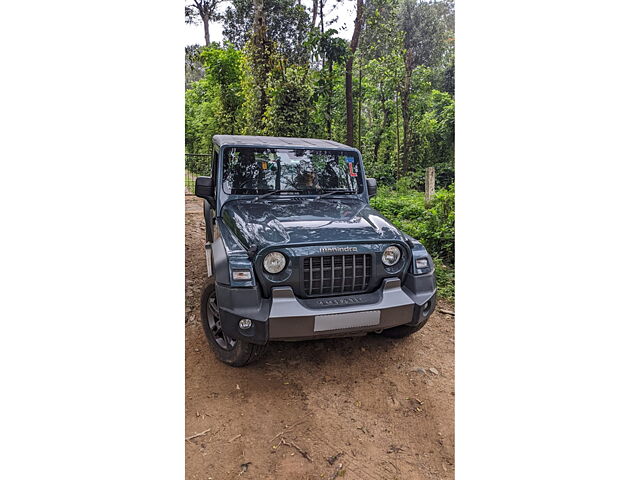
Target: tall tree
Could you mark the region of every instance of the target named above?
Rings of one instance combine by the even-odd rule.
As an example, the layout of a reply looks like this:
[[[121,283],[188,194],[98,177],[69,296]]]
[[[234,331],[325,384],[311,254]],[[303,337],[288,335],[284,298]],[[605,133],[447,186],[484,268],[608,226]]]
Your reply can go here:
[[[339,77],[335,74],[334,67],[344,64],[349,47],[348,43],[344,39],[337,36],[338,31],[334,29],[330,29],[323,33],[317,28],[313,29],[307,43],[311,50],[312,55],[311,64],[319,69],[317,77],[318,108],[322,110],[322,115],[324,119],[325,127],[324,135],[329,139],[333,139],[333,130],[332,132],[333,117],[334,91],[336,87],[336,81]],[[320,59],[322,63],[317,62]]]
[[[453,2],[449,0],[434,1],[412,0],[402,0],[399,18],[399,26],[404,35],[404,76],[400,89],[400,95],[403,123],[402,175],[409,171],[410,157],[410,151],[413,139],[412,120],[410,100],[412,89],[412,79],[415,69],[421,65],[434,68],[442,66],[451,47],[449,40],[452,36],[453,20]]]
[[[355,54],[358,46],[360,35],[364,21],[364,4],[363,0],[356,0],[356,17],[354,21],[354,29],[350,44],[350,52],[345,65],[345,89],[346,111],[346,143],[352,147],[354,144],[354,123],[353,100],[353,63]]]
[[[190,0],[185,6],[185,21],[189,24],[196,24],[201,23],[204,25],[205,45],[209,47],[210,43],[209,24],[220,19],[220,15],[216,13],[219,0]]]
[[[246,48],[250,70],[252,94],[255,100],[251,106],[250,120],[247,121],[252,124],[253,131],[260,132],[264,129],[264,117],[268,104],[267,90],[269,79],[269,75],[273,66],[274,56],[273,41],[270,39],[268,31],[268,17],[265,7],[265,0],[252,0],[253,23],[251,36]]]
[[[309,32],[311,24],[309,13],[298,0],[264,0],[260,3],[262,11],[261,15],[265,18],[266,37],[273,42],[275,49],[293,63],[304,64],[308,59],[308,53],[303,43]],[[229,41],[237,48],[241,49],[250,41],[255,32],[256,0],[231,0],[231,4],[226,10],[224,15],[223,34],[225,40]]]
[[[318,9],[318,0],[313,0],[312,9],[312,14],[311,27],[314,28],[315,28],[316,21],[317,17]]]

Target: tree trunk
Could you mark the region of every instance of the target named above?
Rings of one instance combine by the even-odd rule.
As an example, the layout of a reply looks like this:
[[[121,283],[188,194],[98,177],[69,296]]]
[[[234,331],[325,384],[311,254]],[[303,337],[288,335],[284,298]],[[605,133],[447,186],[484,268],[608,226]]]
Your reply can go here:
[[[353,146],[354,143],[353,138],[353,103],[352,80],[352,66],[353,60],[351,56],[346,62],[345,77],[346,112],[346,141],[347,145]]]
[[[387,100],[384,94],[382,82],[379,86],[380,92],[379,98],[382,107],[383,115],[382,125],[377,128],[374,136],[373,141],[374,164],[377,165],[378,161],[379,148],[382,141],[383,134],[390,125],[390,113],[387,104]]]
[[[403,124],[403,134],[402,157],[402,169],[401,171],[402,175],[407,174],[409,167],[409,156],[410,134],[410,125],[409,102],[409,94],[405,84],[403,88],[401,96],[401,104]]]
[[[267,36],[266,17],[264,13],[264,0],[254,0],[254,20],[252,42],[252,62],[259,92],[257,119],[257,126],[258,130],[262,130],[263,126],[263,120],[267,105],[267,100],[266,87],[268,75],[270,69],[271,55],[271,48],[270,42]]]
[[[397,91],[395,97],[396,103],[396,113],[395,117],[396,135],[396,171],[397,179],[401,178],[400,177],[401,164],[400,163],[400,140],[399,117],[399,95]]]
[[[382,126],[378,128],[374,136],[373,141],[373,145],[374,165],[378,164],[379,149],[382,141],[383,135],[389,125],[389,113],[387,109],[383,107],[383,117]]]
[[[209,23],[209,18],[207,14],[202,17],[204,27],[205,37],[205,45],[208,46],[210,45]]]
[[[328,61],[329,81],[328,80],[329,86],[327,92],[326,122],[327,130],[327,138],[332,141],[332,104],[333,82],[333,63],[330,57]]]
[[[318,0],[319,2],[319,23],[321,34],[324,34],[324,12],[323,14],[324,2],[326,0]],[[321,70],[324,70],[325,64],[325,56],[323,52],[321,50],[320,54],[321,60]]]
[[[403,123],[403,144],[402,167],[402,174],[405,175],[409,169],[409,150],[411,139],[410,97],[411,89],[412,65],[413,52],[409,49],[406,54],[405,61],[405,74],[401,94],[401,99]]]
[[[358,128],[358,149],[362,151],[362,117],[361,113],[362,109],[362,69],[359,61],[359,73],[358,96],[358,122],[357,120]]]
[[[353,66],[354,56],[358,46],[360,34],[364,18],[363,11],[363,0],[357,0],[357,7],[356,18],[354,24],[354,30],[350,45],[350,52],[345,65],[345,86],[346,108],[346,143],[351,146],[354,146],[354,123],[353,100]]]
[[[317,18],[318,8],[318,0],[313,0],[312,15],[312,19],[311,26],[312,28],[315,27],[316,22]]]

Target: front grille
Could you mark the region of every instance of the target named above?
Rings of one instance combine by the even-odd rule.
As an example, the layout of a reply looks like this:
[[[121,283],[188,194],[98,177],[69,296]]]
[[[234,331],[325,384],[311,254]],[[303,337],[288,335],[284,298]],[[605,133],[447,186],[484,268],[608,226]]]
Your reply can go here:
[[[314,296],[331,295],[363,292],[368,289],[372,270],[372,254],[356,254],[352,255],[317,256],[303,258],[304,291],[307,296]]]

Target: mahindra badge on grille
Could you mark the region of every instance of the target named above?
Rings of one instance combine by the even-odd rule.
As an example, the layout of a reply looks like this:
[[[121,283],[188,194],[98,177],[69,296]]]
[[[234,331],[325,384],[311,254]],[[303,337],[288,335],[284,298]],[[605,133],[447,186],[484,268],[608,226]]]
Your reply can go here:
[[[353,252],[357,252],[357,247],[321,247],[320,250],[321,253],[334,253]]]

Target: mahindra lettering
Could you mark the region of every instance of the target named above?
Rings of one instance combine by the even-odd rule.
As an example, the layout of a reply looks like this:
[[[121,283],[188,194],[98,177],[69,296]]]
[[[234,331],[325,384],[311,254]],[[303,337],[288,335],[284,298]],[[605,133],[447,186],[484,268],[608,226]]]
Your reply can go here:
[[[205,250],[208,274],[201,298],[201,317],[205,334],[217,357],[231,366],[243,366],[257,359],[270,341],[289,341],[361,335],[373,332],[394,338],[404,337],[421,330],[436,306],[436,286],[433,260],[421,244],[395,227],[369,205],[369,198],[376,194],[376,180],[365,176],[361,155],[357,149],[333,141],[298,138],[216,135],[214,139],[210,176],[196,178],[196,195],[203,198],[206,238]]]

